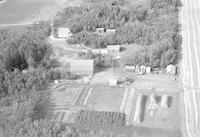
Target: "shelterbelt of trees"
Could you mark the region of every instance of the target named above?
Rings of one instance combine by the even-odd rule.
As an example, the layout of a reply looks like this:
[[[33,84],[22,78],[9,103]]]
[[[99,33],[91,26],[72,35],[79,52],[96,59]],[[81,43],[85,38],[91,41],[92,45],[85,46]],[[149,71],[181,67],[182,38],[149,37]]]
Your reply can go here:
[[[112,0],[108,2],[99,2],[95,0],[87,0],[90,6],[70,7],[65,9],[57,15],[58,17],[55,22],[55,26],[68,26],[74,34],[72,38],[67,41],[70,43],[82,43],[93,48],[102,48],[106,47],[106,44],[125,44],[125,43],[142,45],[138,51],[134,51],[131,56],[127,57],[124,61],[124,64],[136,65],[138,64],[149,65],[153,67],[165,67],[169,64],[175,64],[179,61],[180,53],[181,37],[179,33],[178,14],[178,9],[181,5],[180,0],[145,0],[142,4],[131,7],[126,5],[129,5],[129,1],[123,0]],[[105,37],[98,35],[94,32],[96,28],[101,28],[101,27],[109,29],[117,29],[116,35],[110,35]]]
[[[28,28],[17,30],[10,29],[4,30],[0,30],[0,96],[0,137],[25,137],[29,136],[34,137],[52,137],[55,135],[50,131],[53,131],[53,123],[42,120],[39,114],[38,105],[41,100],[41,96],[44,94],[43,90],[46,88],[48,83],[52,80],[59,78],[59,74],[53,69],[57,62],[50,59],[51,51],[51,47],[46,41],[46,37],[50,35],[50,24],[41,21],[40,25],[34,25]]]

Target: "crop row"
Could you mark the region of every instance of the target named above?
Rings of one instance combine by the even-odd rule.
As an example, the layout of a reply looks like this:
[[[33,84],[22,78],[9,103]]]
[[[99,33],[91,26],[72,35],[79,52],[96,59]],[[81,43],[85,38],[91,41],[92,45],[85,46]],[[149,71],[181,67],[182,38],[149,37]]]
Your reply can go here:
[[[82,110],[77,114],[76,121],[76,122],[79,126],[84,127],[88,127],[92,128],[99,127],[103,128],[110,127],[120,127],[125,125],[125,114],[117,112],[106,112],[94,111]]]

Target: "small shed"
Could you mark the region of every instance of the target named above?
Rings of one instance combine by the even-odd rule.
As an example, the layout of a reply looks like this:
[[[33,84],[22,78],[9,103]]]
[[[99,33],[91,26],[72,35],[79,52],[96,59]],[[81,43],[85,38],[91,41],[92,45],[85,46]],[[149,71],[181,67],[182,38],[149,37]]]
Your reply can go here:
[[[94,71],[94,60],[90,59],[92,60],[74,60],[70,62],[70,71],[73,73],[81,75],[93,75]]]
[[[124,68],[125,71],[133,71],[134,72],[136,67],[134,66],[125,65]]]
[[[151,67],[147,66],[146,68],[146,72],[147,74],[151,73]]]
[[[161,108],[168,108],[169,106],[169,98],[166,94],[162,96],[161,101]]]
[[[169,64],[166,68],[166,73],[172,75],[176,75],[177,70],[175,65],[170,64],[170,66]]]
[[[120,51],[120,45],[108,45],[107,48],[108,52],[111,53],[119,53]]]
[[[140,71],[143,75],[146,71],[146,66],[142,65],[140,68]]]
[[[114,79],[110,79],[109,81],[109,85],[112,86],[116,86],[118,81],[119,80]]]
[[[60,38],[64,38],[65,39],[71,37],[72,34],[69,28],[58,28],[58,30],[57,37]]]

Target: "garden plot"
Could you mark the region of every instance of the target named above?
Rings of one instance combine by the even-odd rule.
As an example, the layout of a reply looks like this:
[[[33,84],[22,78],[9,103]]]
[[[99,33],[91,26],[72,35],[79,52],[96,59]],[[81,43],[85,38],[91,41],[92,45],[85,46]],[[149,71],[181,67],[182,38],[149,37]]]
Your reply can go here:
[[[110,111],[119,112],[120,108],[120,107],[125,90],[125,88],[117,87],[102,86],[104,87],[97,86],[99,87],[93,87],[89,97],[87,103],[86,107],[89,109],[99,111]]]
[[[59,110],[55,111],[49,111],[46,116],[47,119],[52,120],[58,122],[70,123],[74,123],[78,112],[77,110]]]
[[[67,85],[63,85],[56,88],[52,92],[51,98],[53,103],[57,106],[67,106],[82,105],[84,101],[89,89],[83,86],[74,86],[70,85],[69,87],[69,85],[65,86]]]

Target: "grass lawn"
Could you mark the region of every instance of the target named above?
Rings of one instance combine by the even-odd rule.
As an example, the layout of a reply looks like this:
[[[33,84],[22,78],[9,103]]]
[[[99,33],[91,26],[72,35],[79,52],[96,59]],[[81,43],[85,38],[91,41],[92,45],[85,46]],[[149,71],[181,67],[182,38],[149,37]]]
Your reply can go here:
[[[97,87],[93,87],[93,89],[90,97],[88,101],[88,106],[86,106],[90,109],[93,109],[97,111],[110,111],[119,112],[121,103],[122,101],[123,96],[125,89],[126,88],[115,87],[101,86],[103,87],[99,86]]]

